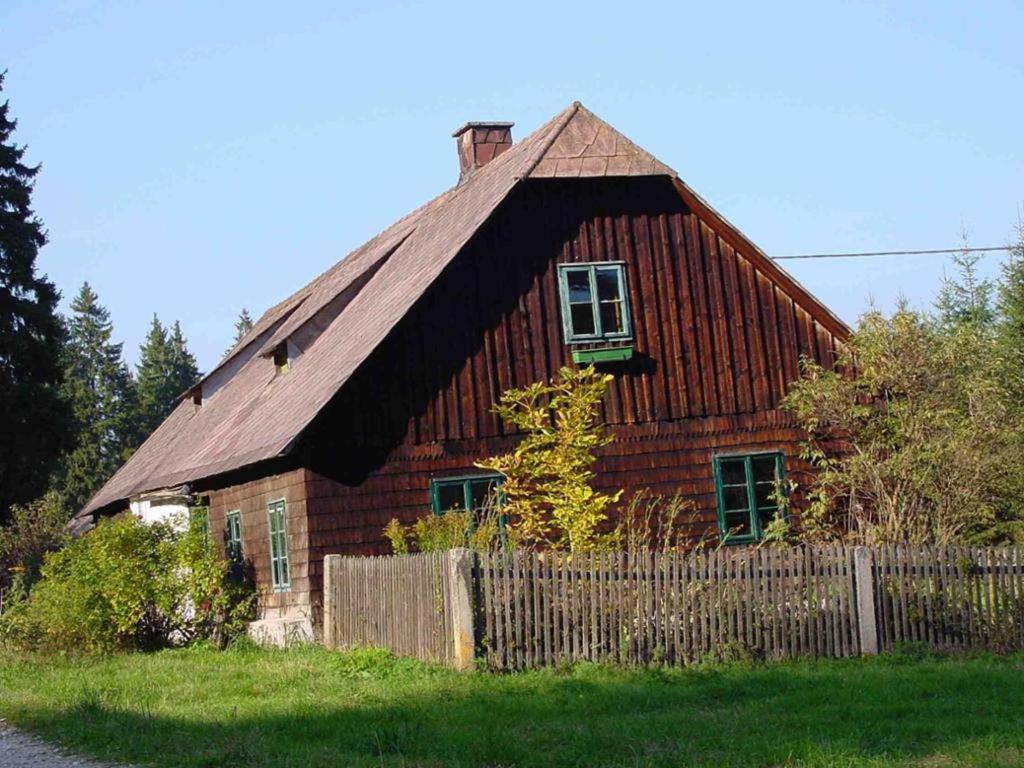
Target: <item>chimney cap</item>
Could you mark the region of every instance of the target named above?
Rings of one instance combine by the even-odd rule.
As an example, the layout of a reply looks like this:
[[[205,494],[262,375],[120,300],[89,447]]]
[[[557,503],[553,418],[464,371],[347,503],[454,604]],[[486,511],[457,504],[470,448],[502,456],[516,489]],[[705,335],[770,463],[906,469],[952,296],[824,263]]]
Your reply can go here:
[[[457,137],[466,131],[472,128],[510,128],[514,126],[515,122],[499,121],[469,121],[452,133],[452,137]]]

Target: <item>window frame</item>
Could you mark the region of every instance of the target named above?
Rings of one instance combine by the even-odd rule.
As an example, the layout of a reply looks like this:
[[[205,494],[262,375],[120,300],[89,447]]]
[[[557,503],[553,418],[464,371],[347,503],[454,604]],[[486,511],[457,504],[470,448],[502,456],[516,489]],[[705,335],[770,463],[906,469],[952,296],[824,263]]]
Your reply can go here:
[[[500,489],[505,480],[504,476],[499,473],[482,473],[453,476],[432,477],[430,482],[431,508],[434,514],[440,516],[451,510],[440,508],[440,489],[445,486],[449,486],[461,484],[463,488],[463,502],[465,506],[461,511],[477,511],[471,506],[472,500],[472,494],[471,490],[473,481],[488,480],[495,480],[498,488],[498,507],[503,506],[504,498]]]
[[[225,512],[225,548],[229,559],[235,562],[241,562],[244,557],[244,550],[242,538],[242,533],[240,513],[240,509],[234,509]]]
[[[785,454],[781,451],[756,451],[748,453],[738,453],[718,454],[713,457],[713,472],[716,496],[718,529],[721,541],[725,544],[735,545],[756,543],[763,539],[764,533],[761,527],[759,509],[756,504],[756,482],[753,475],[753,459],[771,457],[775,458],[775,482],[785,496],[786,490]],[[744,459],[744,478],[747,494],[747,513],[749,517],[750,533],[738,535],[730,534],[726,525],[726,516],[722,470],[722,463]],[[775,508],[781,512],[783,519],[789,520],[788,505]]]
[[[272,588],[275,593],[288,592],[291,588],[291,575],[288,543],[287,524],[287,500],[282,498],[271,501],[267,503],[269,550],[269,557]],[[283,552],[276,552],[274,517],[275,513],[280,514],[280,528],[275,532],[279,545],[283,547]],[[284,567],[282,572],[281,563]]]
[[[594,343],[606,341],[633,341],[633,331],[625,261],[601,261],[597,262],[579,262],[558,264],[558,280],[564,339],[568,345]],[[604,333],[600,315],[600,301],[597,288],[596,271],[602,268],[616,268],[623,315],[623,331]],[[595,334],[575,333],[572,326],[571,303],[569,294],[568,275],[573,272],[588,272],[591,289],[590,304],[594,322]]]

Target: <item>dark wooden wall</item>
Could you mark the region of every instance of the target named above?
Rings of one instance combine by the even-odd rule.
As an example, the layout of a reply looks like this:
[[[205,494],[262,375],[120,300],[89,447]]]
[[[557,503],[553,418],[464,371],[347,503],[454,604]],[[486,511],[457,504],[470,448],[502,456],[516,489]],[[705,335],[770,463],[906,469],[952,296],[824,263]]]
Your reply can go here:
[[[310,542],[307,527],[309,518],[307,505],[308,485],[313,475],[306,469],[296,469],[246,481],[209,491],[209,525],[219,546],[224,547],[225,515],[230,511],[239,509],[243,541],[243,555],[260,592],[261,618],[296,617],[296,612],[308,609],[311,592],[320,593],[320,584],[313,586],[310,579]],[[288,542],[291,589],[286,592],[274,593],[272,588],[267,504],[284,498],[286,505],[286,527]]]
[[[797,302],[688,207],[667,178],[640,179],[550,180],[525,182],[482,229],[308,430],[301,447],[301,462],[313,471],[309,487],[310,575],[315,583],[323,553],[386,552],[380,529],[392,516],[409,521],[428,512],[430,478],[471,470],[474,460],[508,448],[514,440],[490,409],[502,390],[553,376],[560,366],[571,364],[571,349],[563,343],[556,274],[557,263],[614,260],[626,262],[637,356],[609,371],[617,374],[601,414],[617,438],[604,452],[597,468],[600,487],[687,494],[699,508],[693,535],[714,528],[716,518],[711,458],[717,452],[768,449],[785,451],[788,476],[799,479],[808,468],[797,459],[800,432],[777,406],[804,355],[829,364],[837,341],[822,318]],[[803,500],[798,493],[793,505],[798,512]]]

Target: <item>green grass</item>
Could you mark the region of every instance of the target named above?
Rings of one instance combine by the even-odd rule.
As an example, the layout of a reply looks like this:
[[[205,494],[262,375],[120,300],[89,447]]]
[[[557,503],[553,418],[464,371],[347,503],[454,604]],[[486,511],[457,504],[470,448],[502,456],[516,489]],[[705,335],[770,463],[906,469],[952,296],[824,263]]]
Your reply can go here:
[[[1024,657],[947,659],[900,656],[861,660],[624,670],[590,665],[513,675],[461,674],[366,651],[346,655],[309,648],[284,651],[246,649],[237,651],[187,650],[86,659],[0,655],[0,717],[81,753],[105,759],[160,766],[480,766],[989,766],[1024,765]]]

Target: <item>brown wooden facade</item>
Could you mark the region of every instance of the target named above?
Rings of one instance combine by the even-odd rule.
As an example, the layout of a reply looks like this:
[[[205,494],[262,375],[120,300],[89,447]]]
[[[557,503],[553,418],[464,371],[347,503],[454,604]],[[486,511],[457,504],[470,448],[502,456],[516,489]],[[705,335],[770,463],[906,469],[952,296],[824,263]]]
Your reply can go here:
[[[209,481],[212,529],[219,530],[227,510],[241,508],[245,553],[252,558],[258,578],[267,574],[266,502],[283,495],[288,498],[289,545],[293,571],[292,596],[272,595],[270,604],[318,602],[323,555],[387,552],[381,529],[392,516],[408,522],[429,513],[431,479],[470,473],[476,460],[508,449],[516,441],[491,410],[502,391],[553,376],[561,365],[572,365],[571,347],[564,342],[557,276],[558,263],[624,262],[632,317],[634,357],[605,367],[615,376],[601,414],[616,439],[602,451],[596,470],[600,488],[686,495],[699,510],[691,530],[694,538],[717,534],[717,510],[712,465],[715,454],[783,451],[787,475],[799,483],[809,469],[798,457],[801,432],[777,405],[798,374],[801,356],[829,365],[843,329],[774,273],[772,265],[723,226],[721,220],[687,199],[674,180],[666,176],[623,178],[530,180],[519,185],[302,435],[287,472],[241,483],[225,477]],[[792,501],[797,518],[804,500],[798,490]]]

